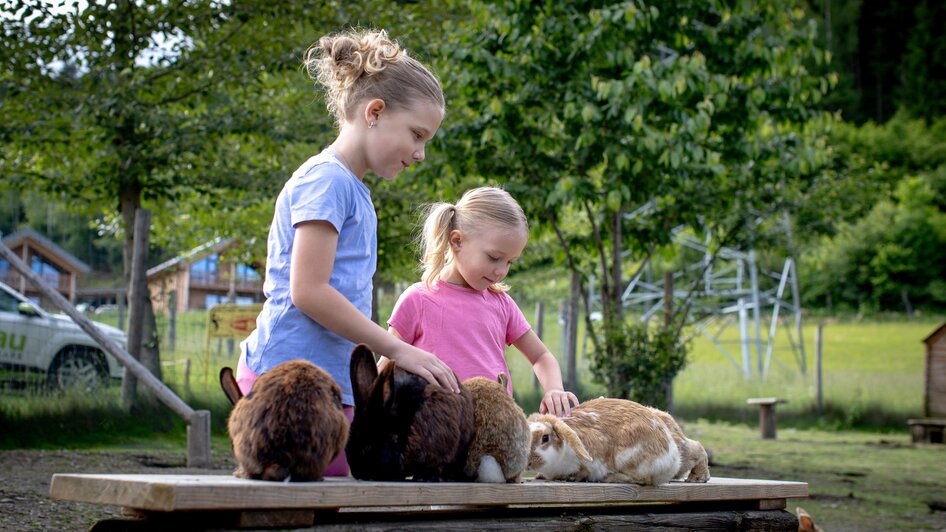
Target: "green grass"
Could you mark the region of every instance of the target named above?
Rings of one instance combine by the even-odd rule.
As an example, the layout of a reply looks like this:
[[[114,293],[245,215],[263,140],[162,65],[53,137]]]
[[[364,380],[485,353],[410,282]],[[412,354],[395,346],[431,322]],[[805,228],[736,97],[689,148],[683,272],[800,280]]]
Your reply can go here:
[[[930,505],[946,504],[946,447],[939,445],[911,445],[909,436],[850,431],[780,430],[777,440],[761,440],[755,425],[716,423],[701,420],[683,425],[688,437],[700,440],[711,454],[711,472],[712,476],[808,482],[810,498],[789,501],[787,510],[793,512],[798,505],[806,509],[822,528],[833,532],[849,530],[943,530],[946,526],[946,512],[932,510]]]
[[[787,399],[789,403],[777,406],[779,425],[803,427],[905,430],[905,419],[922,415],[923,374],[925,350],[922,340],[946,320],[943,316],[925,316],[911,320],[901,317],[865,320],[823,320],[822,379],[823,415],[819,415],[817,404],[817,383],[814,358],[815,320],[806,321],[802,332],[806,353],[806,371],[804,375],[790,348],[784,326],[779,327],[769,368],[763,380],[755,371],[757,360],[755,350],[751,349],[753,373],[748,379],[742,373],[738,331],[736,327],[728,327],[717,339],[740,364],[736,366],[704,335],[692,338],[687,365],[674,381],[674,412],[678,417],[753,423],[758,414],[757,407],[746,405],[747,398],[774,396]],[[514,348],[508,348],[507,359],[518,399],[527,412],[537,408],[541,392],[536,390],[528,361]],[[578,395],[584,399],[604,394],[603,388],[591,381],[588,357],[580,357],[584,325],[579,328]],[[543,340],[564,367],[557,315],[545,315]]]
[[[905,421],[921,414],[924,347],[921,340],[942,323],[942,316],[927,316],[912,320],[887,316],[868,319],[826,320],[824,328],[824,415],[819,416],[815,404],[815,381],[813,363],[814,320],[809,320],[803,332],[807,350],[808,372],[803,376],[787,348],[783,329],[776,344],[775,359],[764,381],[756,376],[747,379],[704,337],[693,338],[689,364],[676,380],[674,411],[689,436],[702,441],[712,454],[713,476],[807,481],[812,498],[789,502],[789,512],[802,505],[825,530],[909,530],[946,528],[946,513],[929,509],[946,500],[946,446],[912,446]],[[0,406],[0,448],[144,449],[186,452],[185,423],[159,405],[140,404],[132,414],[119,407],[120,386],[113,386],[101,394],[50,394],[33,390],[5,391]],[[237,345],[231,353],[226,342],[211,342],[207,351],[205,313],[196,312],[178,316],[176,351],[163,351],[165,381],[193,408],[211,410],[214,452],[230,453],[224,424],[230,408],[219,389],[215,372],[222,365],[236,366]],[[534,387],[531,369],[524,357],[511,347],[507,354],[518,401],[528,413],[537,409],[541,392]],[[778,407],[778,440],[765,442],[759,438],[756,407],[745,404],[748,397],[777,396],[790,401]],[[544,341],[557,356],[561,353],[556,312],[545,314]],[[578,359],[581,398],[601,395],[602,389],[590,381],[587,357]],[[185,382],[183,360],[191,359],[190,373]],[[725,341],[736,340],[733,329],[719,337]],[[731,353],[739,353],[738,346],[728,344]],[[531,322],[534,310],[523,308]]]
[[[853,317],[842,319],[818,318],[823,324],[823,414],[819,414],[816,401],[817,384],[814,360],[815,318],[808,319],[803,329],[807,371],[803,374],[789,347],[786,327],[780,326],[765,380],[755,373],[747,379],[703,334],[693,337],[687,365],[675,380],[673,413],[681,418],[756,423],[757,408],[746,404],[747,398],[773,396],[789,400],[778,408],[778,425],[786,427],[854,428],[904,431],[906,418],[922,416],[924,347],[922,340],[946,319],[942,316],[922,316],[912,320],[894,315],[863,319]],[[163,332],[162,341],[163,378],[172,388],[201,402],[211,404],[222,401],[216,374],[221,366],[235,367],[239,351],[239,343],[216,340],[206,341],[206,312],[187,312],[177,316],[175,350],[171,351],[167,337],[167,317],[159,316],[159,327]],[[528,362],[513,346],[506,351],[516,398],[526,412],[536,411],[541,397]],[[583,355],[584,321],[579,326],[578,395],[583,399],[604,395],[604,389],[591,380],[588,357]],[[548,303],[543,324],[543,340],[564,368],[556,304]],[[717,339],[741,363],[737,327],[731,325]],[[380,315],[386,320],[394,301],[393,295],[383,299]],[[535,316],[534,305],[523,305],[522,309],[531,322]],[[752,367],[757,366],[756,352],[752,349]],[[185,363],[189,359],[189,373],[185,372]],[[216,410],[226,410],[224,402]]]

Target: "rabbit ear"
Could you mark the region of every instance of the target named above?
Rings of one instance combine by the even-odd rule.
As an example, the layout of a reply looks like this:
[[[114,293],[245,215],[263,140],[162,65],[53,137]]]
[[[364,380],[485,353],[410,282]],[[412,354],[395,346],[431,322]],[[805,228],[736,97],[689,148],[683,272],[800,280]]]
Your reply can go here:
[[[507,388],[508,390],[508,378],[505,373],[499,373],[497,377],[497,381],[503,388]]]
[[[587,462],[594,461],[588,452],[577,434],[574,430],[558,418],[555,418],[552,427],[557,436],[567,443],[581,459]]]
[[[223,367],[220,371],[219,376],[220,385],[223,391],[233,406],[243,397],[243,395],[237,383],[231,368],[227,367]]]
[[[378,376],[377,368],[373,353],[367,346],[360,344],[354,348],[351,356],[350,365],[350,374],[355,402],[356,406],[367,405],[372,384]]]
[[[394,371],[396,365],[393,360],[389,360],[382,370],[377,379],[382,382],[382,403],[388,408],[393,408],[393,401],[395,392]]]

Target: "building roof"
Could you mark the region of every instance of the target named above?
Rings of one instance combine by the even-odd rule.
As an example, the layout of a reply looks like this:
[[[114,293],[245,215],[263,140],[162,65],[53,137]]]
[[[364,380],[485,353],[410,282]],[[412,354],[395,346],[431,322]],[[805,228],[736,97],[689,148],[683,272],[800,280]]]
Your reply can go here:
[[[58,265],[74,272],[83,273],[87,273],[92,270],[88,265],[50,240],[33,229],[26,228],[7,235],[2,238],[3,244],[10,248],[18,247],[26,241],[29,240],[37,245],[31,246],[44,252],[44,256],[54,261]]]
[[[147,270],[146,275],[149,278],[173,269],[177,266],[183,264],[189,264],[206,256],[213,252],[219,252],[228,247],[234,242],[233,238],[223,238],[220,237],[204,243],[176,257],[155,266]]]
[[[946,332],[946,323],[944,323],[927,336],[923,341],[928,344],[932,343],[936,337],[938,337],[941,333]]]

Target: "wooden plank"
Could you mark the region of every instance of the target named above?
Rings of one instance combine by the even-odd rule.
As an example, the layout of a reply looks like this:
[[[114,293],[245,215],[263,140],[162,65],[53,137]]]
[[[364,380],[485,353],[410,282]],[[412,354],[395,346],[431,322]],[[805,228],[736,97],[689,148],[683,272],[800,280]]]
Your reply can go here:
[[[107,504],[150,511],[171,512],[185,510],[272,509],[320,509],[388,506],[399,507],[449,505],[484,506],[527,505],[565,505],[658,502],[674,502],[803,498],[808,496],[808,483],[744,479],[714,478],[705,484],[674,482],[659,486],[643,486],[627,484],[557,482],[530,480],[517,484],[372,482],[333,478],[318,482],[298,483],[279,483],[241,479],[230,476],[209,475],[54,474],[49,492],[52,498],[80,502]]]

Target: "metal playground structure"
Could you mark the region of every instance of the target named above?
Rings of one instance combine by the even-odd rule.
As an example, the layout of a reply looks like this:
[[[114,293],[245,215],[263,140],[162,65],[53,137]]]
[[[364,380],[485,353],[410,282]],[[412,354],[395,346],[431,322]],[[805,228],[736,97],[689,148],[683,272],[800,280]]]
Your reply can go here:
[[[764,381],[773,362],[786,366],[775,354],[775,341],[780,326],[786,333],[791,352],[802,374],[807,373],[797,271],[793,257],[785,258],[780,272],[761,269],[754,250],[744,251],[722,247],[713,252],[708,235],[703,241],[680,227],[673,231],[673,242],[696,253],[698,257],[673,274],[671,283],[673,306],[677,308],[691,298],[686,322],[693,325],[692,336],[702,334],[748,379],[757,374]],[[664,278],[653,279],[653,269],[646,259],[622,292],[622,306],[639,314],[641,321],[647,321],[665,307],[666,288]],[[721,338],[724,332],[733,325],[738,326],[739,339],[735,341]],[[588,291],[592,298],[596,298],[593,278]],[[738,356],[731,352],[732,343],[738,344]]]

